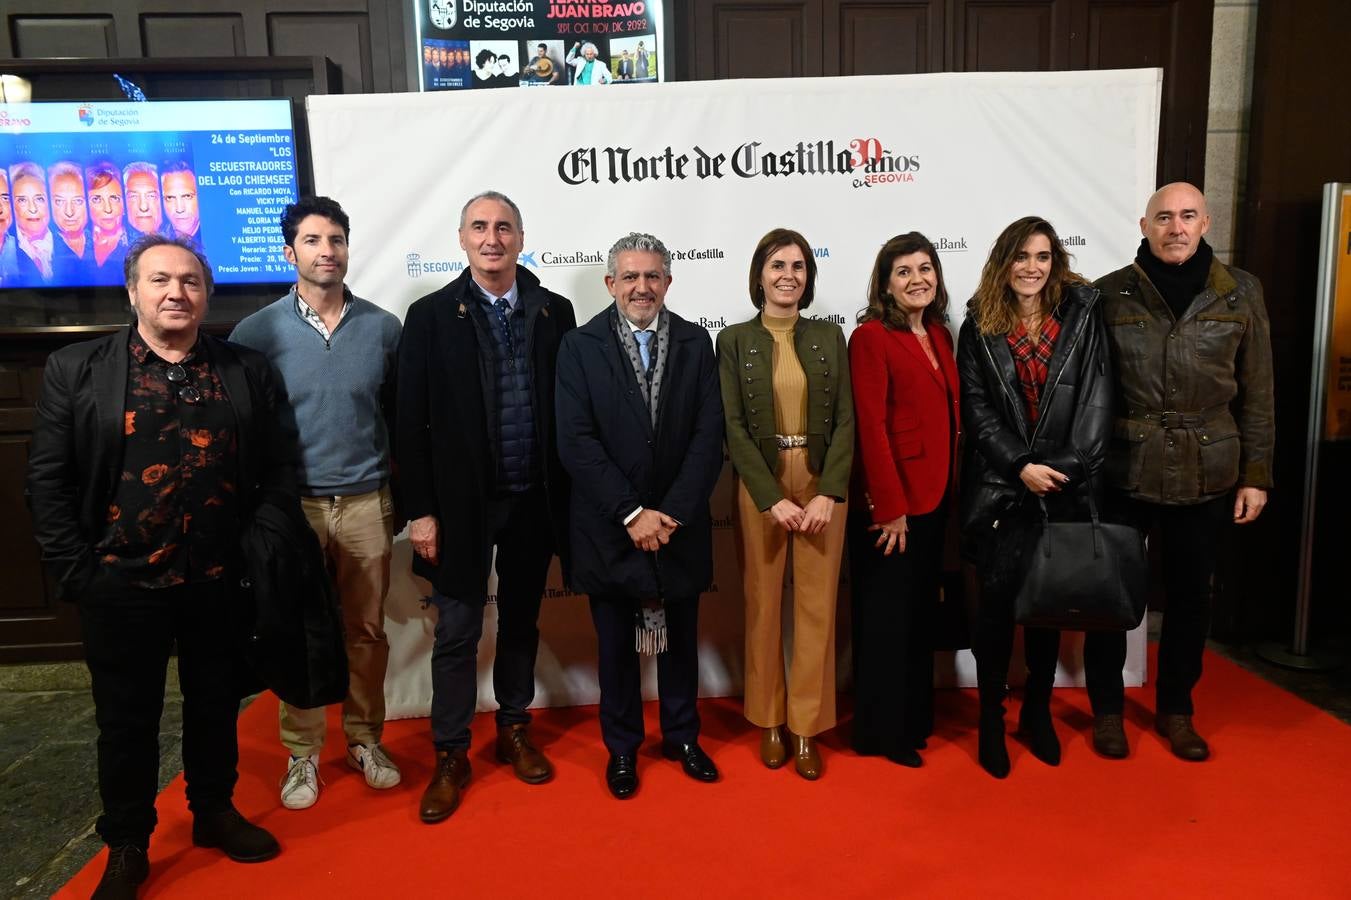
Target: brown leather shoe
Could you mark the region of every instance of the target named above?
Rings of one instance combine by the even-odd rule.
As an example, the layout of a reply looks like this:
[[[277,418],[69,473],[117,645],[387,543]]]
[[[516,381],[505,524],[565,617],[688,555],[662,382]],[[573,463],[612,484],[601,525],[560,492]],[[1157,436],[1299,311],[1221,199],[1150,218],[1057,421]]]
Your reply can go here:
[[[539,784],[552,779],[554,772],[553,766],[543,754],[530,743],[526,724],[513,724],[504,729],[499,728],[496,746],[496,755],[499,761],[510,764],[519,779],[530,784]]]
[[[1096,752],[1105,757],[1112,758],[1126,758],[1130,752],[1124,731],[1122,714],[1105,714],[1094,718],[1092,737],[1092,743]]]
[[[424,823],[432,824],[443,821],[455,811],[459,804],[462,791],[470,777],[471,769],[466,749],[436,752],[436,767],[430,782],[421,799],[419,814]]]
[[[795,735],[795,767],[799,775],[805,779],[814,781],[820,778],[823,772],[823,764],[816,745],[814,737]]]
[[[1194,729],[1191,716],[1182,714],[1161,714],[1156,716],[1156,731],[1168,739],[1171,750],[1175,756],[1188,761],[1202,761],[1207,759],[1210,751],[1207,743]]]
[[[760,752],[763,763],[770,769],[776,769],[782,766],[787,760],[788,750],[784,740],[784,730],[782,726],[775,726],[762,729],[762,737],[760,747]]]

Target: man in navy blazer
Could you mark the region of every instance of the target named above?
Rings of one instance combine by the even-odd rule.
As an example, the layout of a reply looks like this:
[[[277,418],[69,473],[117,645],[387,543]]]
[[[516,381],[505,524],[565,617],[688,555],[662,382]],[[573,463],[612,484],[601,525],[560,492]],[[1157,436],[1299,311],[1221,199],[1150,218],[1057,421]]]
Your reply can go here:
[[[652,235],[633,233],[619,240],[609,251],[605,283],[616,303],[564,337],[558,356],[556,393],[559,457],[573,480],[570,527],[573,556],[570,586],[588,594],[599,645],[600,715],[603,739],[610,754],[605,777],[613,796],[624,800],[637,790],[636,752],[644,739],[639,654],[657,654],[663,756],[679,761],[690,778],[717,781],[718,768],[699,746],[697,625],[698,597],[712,582],[711,520],[708,501],[722,467],[723,415],[713,345],[707,332],[663,307],[670,280],[670,251]]]

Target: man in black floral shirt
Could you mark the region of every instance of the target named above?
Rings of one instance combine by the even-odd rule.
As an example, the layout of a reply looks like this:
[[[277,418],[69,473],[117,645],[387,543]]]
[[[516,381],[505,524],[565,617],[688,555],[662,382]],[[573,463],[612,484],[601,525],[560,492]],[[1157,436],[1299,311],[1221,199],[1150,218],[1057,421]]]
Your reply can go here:
[[[58,577],[58,595],[77,602],[99,729],[98,770],[103,812],[96,829],[111,849],[106,870],[94,897],[133,897],[150,872],[146,851],[155,823],[159,728],[168,656],[176,644],[183,697],[183,753],[194,844],[219,848],[238,862],[269,860],[280,849],[270,833],[245,821],[232,804],[238,756],[236,728],[240,658],[230,574],[235,568],[241,519],[265,491],[284,489],[292,476],[280,451],[275,411],[281,397],[265,358],[199,332],[212,288],[211,269],[201,254],[185,241],[149,234],[128,251],[124,273],[136,324],[106,337],[60,349],[47,362],[30,457],[27,490],[39,544]]]

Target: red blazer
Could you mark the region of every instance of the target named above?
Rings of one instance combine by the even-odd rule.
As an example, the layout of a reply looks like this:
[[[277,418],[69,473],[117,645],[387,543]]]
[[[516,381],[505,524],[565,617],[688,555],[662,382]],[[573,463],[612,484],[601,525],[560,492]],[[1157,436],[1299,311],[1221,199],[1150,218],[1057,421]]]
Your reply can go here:
[[[935,370],[913,332],[889,330],[875,319],[856,328],[848,342],[858,439],[855,468],[858,484],[871,499],[873,523],[884,523],[903,515],[918,515],[934,511],[941,501],[955,469],[960,393],[951,335],[944,326],[930,326],[927,331],[940,368]]]

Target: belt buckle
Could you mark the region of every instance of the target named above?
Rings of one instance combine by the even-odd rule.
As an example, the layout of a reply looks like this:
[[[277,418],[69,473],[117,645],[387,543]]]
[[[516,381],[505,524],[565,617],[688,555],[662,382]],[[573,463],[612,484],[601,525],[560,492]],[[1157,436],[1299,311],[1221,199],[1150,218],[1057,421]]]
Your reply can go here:
[[[1160,425],[1165,429],[1174,429],[1184,427],[1183,416],[1181,413],[1174,411],[1164,411],[1159,415]]]

